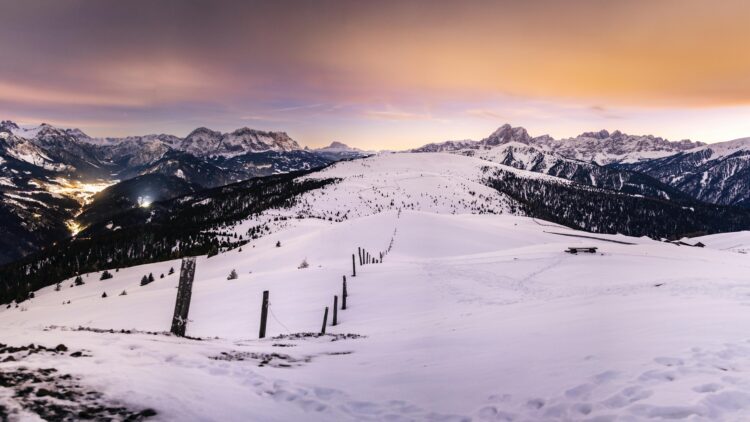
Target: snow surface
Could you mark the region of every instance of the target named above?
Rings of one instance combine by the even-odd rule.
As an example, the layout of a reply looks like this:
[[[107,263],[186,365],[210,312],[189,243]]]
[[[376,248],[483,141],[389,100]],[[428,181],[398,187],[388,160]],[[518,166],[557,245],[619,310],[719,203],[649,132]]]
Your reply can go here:
[[[187,333],[203,341],[143,333],[169,330],[176,294],[178,260],[113,270],[114,278],[100,282],[98,274],[83,275],[84,285],[71,288],[72,279],[36,292],[36,297],[15,308],[0,309],[1,341],[15,345],[34,343],[52,347],[62,342],[72,349],[86,349],[91,357],[32,355],[19,362],[0,362],[0,370],[21,367],[54,368],[75,375],[114,401],[157,410],[156,420],[220,420],[224,421],[349,420],[747,420],[750,416],[750,293],[748,256],[714,248],[706,236],[707,248],[681,247],[644,238],[590,234],[510,213],[470,214],[472,205],[456,205],[481,195],[499,211],[505,211],[506,199],[479,189],[482,160],[446,154],[390,154],[333,165],[316,177],[342,177],[340,182],[308,195],[291,210],[276,210],[276,216],[308,213],[311,218],[283,220],[269,234],[237,250],[198,259]],[[362,335],[358,338],[257,339],[262,291],[270,291],[268,336],[321,330],[323,311],[341,291],[343,275],[348,283],[347,310],[338,311],[339,325],[326,327],[329,333]],[[357,267],[357,277],[351,277],[351,256],[360,246],[377,255],[393,243],[383,263]],[[571,246],[597,246],[598,253],[571,255],[563,251]],[[79,331],[77,327],[138,330],[132,334]],[[0,388],[0,403],[13,408],[13,397]],[[152,272],[157,280],[146,286],[138,286],[142,276]],[[253,353],[277,353],[266,366]],[[723,243],[746,234],[724,234]],[[257,222],[248,221],[235,228],[240,231]],[[240,278],[226,280],[233,268]],[[350,208],[347,219],[335,214]],[[297,269],[304,259],[310,268]]]
[[[740,231],[742,232],[722,233],[692,238],[687,241],[690,243],[694,243],[701,242],[709,248],[736,252],[745,254],[750,253],[750,231]]]

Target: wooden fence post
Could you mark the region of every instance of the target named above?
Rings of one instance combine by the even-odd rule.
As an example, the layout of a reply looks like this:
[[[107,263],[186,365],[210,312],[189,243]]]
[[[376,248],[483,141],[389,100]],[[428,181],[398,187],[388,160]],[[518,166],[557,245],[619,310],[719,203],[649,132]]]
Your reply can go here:
[[[328,312],[328,307],[325,307],[325,309],[323,323],[321,331],[321,335],[324,335],[326,331],[327,322]]]
[[[347,289],[346,278],[347,277],[343,276],[343,280],[342,297],[342,310],[346,310],[346,304],[347,294],[348,296]]]
[[[358,247],[358,254],[360,267],[363,263],[363,257],[362,248],[360,247]]]
[[[356,255],[352,254],[352,277],[356,277],[356,269],[355,260],[355,256]]]
[[[178,289],[175,307],[171,328],[171,333],[177,336],[183,337],[185,336],[192,291],[192,286],[195,272],[196,260],[195,256],[182,259]]]
[[[338,301],[338,297],[336,294],[334,297],[333,312],[333,314],[332,325],[335,326],[337,325],[337,321]]]
[[[269,302],[269,291],[263,291],[260,326],[259,338],[264,338],[266,334],[267,319]]]

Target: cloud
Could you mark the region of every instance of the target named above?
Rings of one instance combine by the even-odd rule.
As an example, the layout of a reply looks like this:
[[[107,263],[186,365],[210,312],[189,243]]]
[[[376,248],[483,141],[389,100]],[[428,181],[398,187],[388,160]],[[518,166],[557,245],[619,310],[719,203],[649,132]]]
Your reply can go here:
[[[415,113],[402,111],[390,110],[367,110],[363,114],[370,118],[380,120],[400,121],[419,120],[432,120],[432,116],[429,114]]]

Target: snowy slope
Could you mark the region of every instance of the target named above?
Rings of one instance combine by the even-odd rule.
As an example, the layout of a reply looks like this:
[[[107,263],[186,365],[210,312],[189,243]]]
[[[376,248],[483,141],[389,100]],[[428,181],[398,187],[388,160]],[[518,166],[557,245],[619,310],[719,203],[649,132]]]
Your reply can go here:
[[[644,173],[656,178],[700,200],[718,204],[748,206],[750,202],[750,138],[744,138],[731,141],[711,144],[686,151],[682,153],[658,159],[625,165],[623,167]]]
[[[687,241],[694,243],[701,242],[709,248],[736,252],[744,254],[750,253],[750,231],[740,231],[742,232],[722,233],[691,238]]]
[[[73,279],[37,291],[34,298],[0,311],[2,341],[15,346],[32,343],[53,347],[61,343],[88,356],[0,351],[0,370],[54,368],[101,392],[107,400],[133,408],[154,408],[157,420],[581,420],[706,419],[741,420],[750,417],[750,357],[747,273],[750,264],[744,255],[709,248],[686,248],[646,239],[578,232],[552,223],[514,215],[514,201],[481,183],[485,165],[526,177],[569,183],[547,175],[509,168],[477,158],[439,154],[384,154],[361,160],[337,163],[306,178],[339,178],[339,182],[306,194],[292,207],[255,215],[232,229],[241,235],[251,226],[268,223],[270,233],[241,247],[210,258],[198,257],[187,334],[203,340],[182,339],[155,333],[169,330],[176,295],[178,260],[114,270],[112,279],[101,281],[98,273],[83,276],[84,285],[71,287]],[[323,311],[341,291],[342,275],[348,277],[348,309],[338,311],[339,324],[327,332],[362,336],[258,339],[261,294],[270,290],[269,337],[320,330]],[[357,277],[351,277],[351,256],[362,246],[376,256],[393,246],[383,263],[357,267]],[[0,405],[12,410],[24,405],[12,388],[0,387]],[[599,253],[572,255],[564,252],[569,246],[597,246]],[[140,279],[152,272],[155,282],[140,287]],[[240,275],[237,280],[226,280],[232,268]]]
[[[22,362],[0,362],[0,368],[55,366],[60,371],[77,375],[115,401],[155,409],[160,420],[452,420],[578,420],[619,415],[625,420],[694,418],[740,420],[750,416],[747,327],[749,320],[745,275],[750,265],[742,255],[707,249],[683,248],[648,240],[608,236],[595,237],[635,243],[631,245],[558,234],[591,236],[523,217],[490,215],[451,215],[406,211],[391,212],[335,223],[312,219],[290,221],[287,228],[244,249],[198,260],[188,334],[206,338],[200,341],[145,334],[112,334],[70,330],[80,326],[106,329],[167,330],[171,316],[177,276],[158,277],[178,262],[167,262],[120,270],[112,280],[99,281],[96,273],[84,278],[86,285],[38,291],[36,298],[18,308],[0,310],[0,325],[6,341],[16,345],[32,342],[54,347],[58,343],[87,350],[91,357],[33,355]],[[330,338],[300,340],[256,338],[262,290],[270,290],[269,335],[320,330],[323,309],[341,289],[341,275],[350,275],[350,254],[359,245],[374,251],[385,249],[395,231],[394,246],[384,263],[358,268],[358,277],[348,277],[350,297],[347,311],[339,311],[340,325],[328,328],[329,333],[352,333],[367,337],[330,342]],[[573,256],[562,251],[570,245],[599,246],[601,254]],[[280,354],[262,367],[252,353]],[[154,283],[140,288],[137,281],[150,271],[157,277]],[[232,267],[240,274],[238,280],[225,280]],[[245,360],[214,360],[218,356],[243,356]],[[311,268],[296,269],[305,257]],[[0,395],[0,403],[12,403],[13,399]]]

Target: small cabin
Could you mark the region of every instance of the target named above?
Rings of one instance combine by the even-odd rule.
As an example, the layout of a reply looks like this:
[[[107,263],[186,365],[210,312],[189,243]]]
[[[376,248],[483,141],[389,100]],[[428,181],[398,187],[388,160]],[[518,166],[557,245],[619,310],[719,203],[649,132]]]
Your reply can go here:
[[[596,252],[598,248],[596,247],[569,247],[565,252],[572,254],[583,253],[596,253]]]

